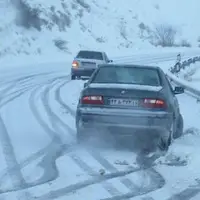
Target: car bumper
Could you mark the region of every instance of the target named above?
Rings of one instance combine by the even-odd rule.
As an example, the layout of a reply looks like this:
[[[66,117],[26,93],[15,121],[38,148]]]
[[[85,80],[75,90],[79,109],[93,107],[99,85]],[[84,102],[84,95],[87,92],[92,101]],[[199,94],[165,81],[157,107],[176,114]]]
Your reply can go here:
[[[80,76],[91,76],[92,74],[95,70],[96,69],[71,69],[71,75]]]
[[[101,130],[106,132],[108,131],[112,133],[112,134],[121,135],[126,132],[126,135],[131,135],[135,133],[145,132],[152,133],[156,135],[169,136],[169,131],[173,120],[172,113],[163,112],[157,111],[159,112],[141,111],[134,111],[127,110],[125,113],[118,109],[98,109],[82,108],[77,110],[77,127],[82,128],[93,128],[97,130]]]

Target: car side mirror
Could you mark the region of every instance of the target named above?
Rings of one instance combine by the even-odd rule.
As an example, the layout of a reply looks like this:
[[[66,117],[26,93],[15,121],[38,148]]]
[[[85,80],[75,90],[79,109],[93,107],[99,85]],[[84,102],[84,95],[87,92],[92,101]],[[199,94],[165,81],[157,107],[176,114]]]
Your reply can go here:
[[[175,87],[174,89],[174,93],[175,95],[184,93],[184,88],[182,87]]]
[[[88,86],[88,82],[85,82],[84,84],[84,88]]]

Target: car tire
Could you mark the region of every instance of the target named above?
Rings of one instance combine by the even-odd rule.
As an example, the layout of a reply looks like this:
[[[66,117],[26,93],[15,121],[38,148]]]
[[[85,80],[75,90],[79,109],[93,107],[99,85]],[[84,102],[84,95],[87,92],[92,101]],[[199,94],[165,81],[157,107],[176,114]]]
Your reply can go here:
[[[75,80],[76,78],[76,76],[75,75],[71,75],[71,80]]]
[[[163,138],[161,137],[158,143],[158,147],[160,151],[164,151],[167,152],[169,148],[170,144],[171,145],[174,138],[174,133],[175,135],[174,130],[174,123],[173,123],[170,130],[168,130],[169,134],[168,138],[164,137]]]
[[[158,145],[158,149],[161,151],[163,151],[167,152],[169,148],[169,147],[171,144],[171,135],[170,138],[166,139],[160,138]]]
[[[183,118],[181,114],[180,114],[177,125],[176,131],[174,135],[174,139],[176,139],[182,136],[183,134],[183,127],[184,123],[183,122]]]

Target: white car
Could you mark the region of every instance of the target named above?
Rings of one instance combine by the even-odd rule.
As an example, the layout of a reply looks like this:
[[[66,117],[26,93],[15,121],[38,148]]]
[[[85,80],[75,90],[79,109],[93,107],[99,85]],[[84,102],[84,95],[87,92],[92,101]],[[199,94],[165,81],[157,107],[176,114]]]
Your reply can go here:
[[[77,78],[81,78],[83,76],[90,77],[95,70],[97,68],[98,64],[105,64],[113,62],[113,61],[109,59],[106,53],[104,52],[94,51],[83,50],[79,51],[77,55],[74,59],[72,63],[71,74],[71,80],[73,80]]]

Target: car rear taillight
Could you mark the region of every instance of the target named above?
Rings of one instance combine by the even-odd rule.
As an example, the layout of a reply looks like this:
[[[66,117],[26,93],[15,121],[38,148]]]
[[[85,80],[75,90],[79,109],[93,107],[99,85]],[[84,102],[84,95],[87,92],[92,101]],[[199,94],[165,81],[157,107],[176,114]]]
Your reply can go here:
[[[79,67],[79,63],[77,61],[73,61],[72,64],[73,69],[74,68],[78,68]]]
[[[84,96],[83,98],[82,96],[81,103],[84,104],[89,104],[96,105],[100,105],[104,104],[103,97],[101,96]]]
[[[158,99],[146,99],[148,98],[144,99],[142,103],[143,105],[143,107],[148,108],[158,108],[163,109],[167,107],[167,106],[164,100]]]

